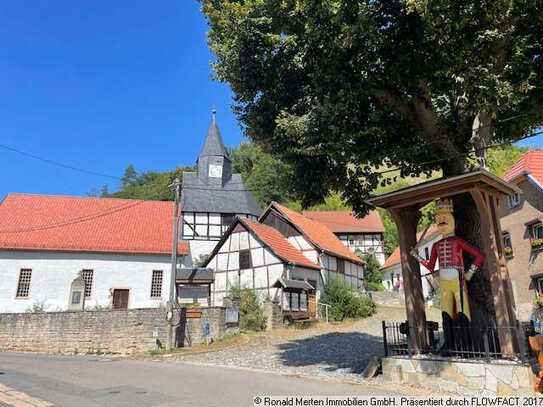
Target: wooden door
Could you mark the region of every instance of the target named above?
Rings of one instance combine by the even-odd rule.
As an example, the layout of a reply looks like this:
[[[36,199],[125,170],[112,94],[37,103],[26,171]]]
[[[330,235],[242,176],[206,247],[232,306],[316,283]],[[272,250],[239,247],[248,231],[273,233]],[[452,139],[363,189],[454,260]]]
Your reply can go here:
[[[316,316],[316,295],[314,294],[308,293],[308,313],[310,318],[315,318]]]
[[[113,309],[128,309],[129,290],[127,289],[114,289],[113,294]]]

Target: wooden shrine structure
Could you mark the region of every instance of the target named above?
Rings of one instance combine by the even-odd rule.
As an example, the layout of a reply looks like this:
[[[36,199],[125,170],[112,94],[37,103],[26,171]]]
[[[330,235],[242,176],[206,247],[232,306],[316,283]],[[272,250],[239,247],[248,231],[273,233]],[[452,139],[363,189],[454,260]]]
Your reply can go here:
[[[520,192],[517,187],[506,182],[485,170],[480,170],[457,176],[433,180],[368,199],[371,205],[387,209],[393,218],[398,228],[402,270],[409,332],[408,339],[411,352],[424,354],[428,346],[428,335],[426,327],[426,317],[419,262],[408,253],[417,243],[417,226],[421,216],[420,209],[430,202],[440,198],[448,198],[453,200],[456,223],[456,234],[467,239],[480,248],[487,257],[481,271],[490,287],[487,297],[493,313],[490,317],[497,328],[513,327],[517,325],[514,309],[514,301],[503,249],[501,228],[497,214],[499,202],[508,196]],[[513,354],[518,352],[518,341],[508,329],[499,329],[499,344],[503,354]],[[472,221],[464,222],[466,213],[458,214],[457,207],[471,208]]]

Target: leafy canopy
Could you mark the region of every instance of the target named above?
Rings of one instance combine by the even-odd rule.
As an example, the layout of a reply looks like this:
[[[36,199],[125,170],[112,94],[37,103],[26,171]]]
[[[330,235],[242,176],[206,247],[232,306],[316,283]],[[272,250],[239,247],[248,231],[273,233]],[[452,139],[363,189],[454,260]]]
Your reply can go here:
[[[344,199],[359,212],[366,211],[364,201],[379,184],[388,181],[389,175],[379,173],[379,169],[399,166],[399,176],[417,176],[439,170],[445,175],[459,174],[474,162],[468,155],[474,148],[481,161],[487,145],[512,141],[529,133],[542,122],[543,72],[543,3],[538,0],[431,0],[346,1],[342,0],[201,0],[210,26],[209,43],[216,56],[214,69],[218,79],[229,84],[234,94],[235,109],[249,136],[267,150],[280,153],[292,167],[297,192],[302,195],[304,206],[321,201],[331,190],[342,191]]]

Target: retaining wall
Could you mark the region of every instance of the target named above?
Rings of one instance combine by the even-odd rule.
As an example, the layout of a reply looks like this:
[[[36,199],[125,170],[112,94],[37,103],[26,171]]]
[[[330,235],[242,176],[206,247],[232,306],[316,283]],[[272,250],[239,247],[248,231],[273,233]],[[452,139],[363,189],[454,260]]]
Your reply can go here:
[[[475,361],[452,361],[446,358],[439,360],[421,357],[408,358],[398,357],[387,357],[382,359],[383,377],[393,383],[405,383],[433,387],[439,390],[466,395],[479,396],[483,395],[494,396],[518,395],[533,394],[533,385],[535,377],[530,366],[506,361],[490,363]]]

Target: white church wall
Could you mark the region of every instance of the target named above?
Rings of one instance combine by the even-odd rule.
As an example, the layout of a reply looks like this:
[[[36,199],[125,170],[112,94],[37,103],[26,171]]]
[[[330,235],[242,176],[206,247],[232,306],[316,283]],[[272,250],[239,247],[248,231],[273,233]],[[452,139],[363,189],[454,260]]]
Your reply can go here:
[[[110,307],[112,300],[112,289],[130,289],[128,308],[138,308],[157,307],[166,302],[169,296],[170,256],[107,254],[13,251],[1,251],[0,256],[0,312],[24,312],[34,304],[43,302],[48,311],[67,310],[71,282],[82,269],[94,270],[91,294],[85,301],[85,308],[90,309],[97,306]],[[16,298],[16,294],[20,270],[25,268],[33,270],[28,298]],[[162,297],[158,299],[150,297],[152,270],[163,270]]]

